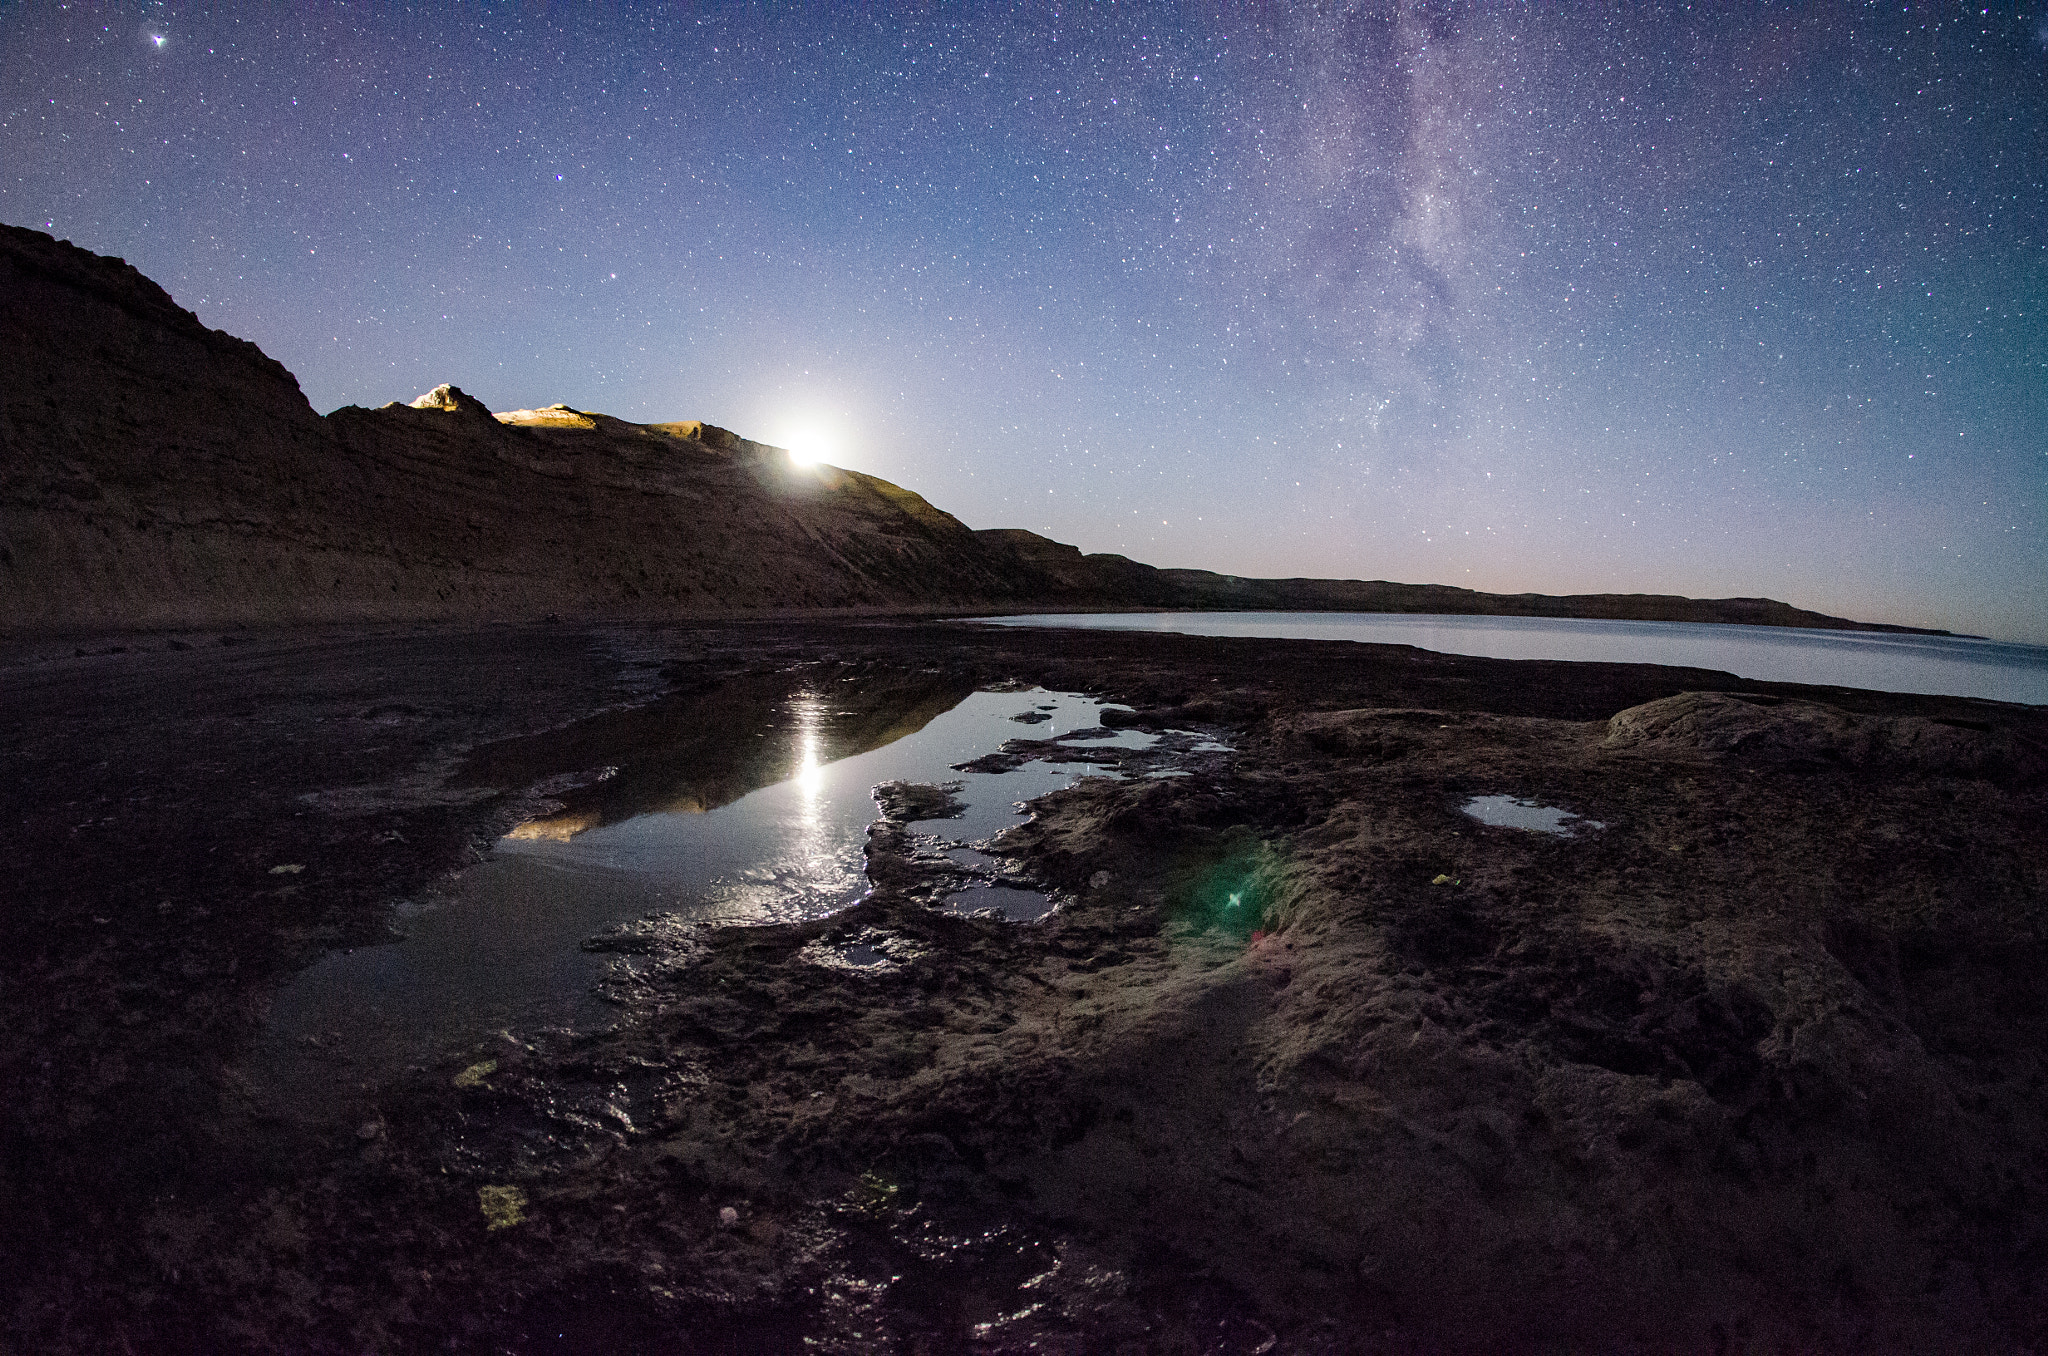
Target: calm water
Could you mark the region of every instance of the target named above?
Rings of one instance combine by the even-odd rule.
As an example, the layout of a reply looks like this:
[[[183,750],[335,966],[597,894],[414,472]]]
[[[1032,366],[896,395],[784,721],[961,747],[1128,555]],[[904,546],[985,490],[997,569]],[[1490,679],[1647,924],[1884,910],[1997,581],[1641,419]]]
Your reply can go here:
[[[1605,827],[1602,822],[1583,818],[1568,810],[1509,795],[1487,795],[1470,798],[1462,809],[1464,813],[1487,824],[1561,836],[1572,836],[1581,832],[1596,831]]]
[[[1408,645],[1439,652],[1495,658],[1649,663],[1715,669],[1749,679],[1898,692],[1961,696],[2030,704],[2048,704],[2048,647],[1984,640],[1843,631],[1708,624],[1506,617],[1338,613],[1184,613],[1064,614],[986,618],[992,624],[1165,631],[1195,635],[1336,640]]]
[[[361,1102],[389,1073],[439,1059],[503,1029],[602,1025],[615,1017],[592,988],[616,957],[583,950],[583,940],[654,912],[694,921],[764,923],[819,917],[846,907],[867,892],[863,853],[867,828],[878,816],[872,788],[885,781],[960,783],[965,815],[916,823],[915,830],[958,842],[979,842],[1027,818],[1020,804],[1086,775],[1118,775],[1091,763],[1034,761],[1001,773],[955,772],[951,766],[995,751],[1008,739],[1052,740],[1086,732],[1073,749],[1148,748],[1159,736],[1100,728],[1101,703],[1068,692],[968,692],[912,677],[830,679],[829,675],[736,683],[663,714],[627,713],[489,751],[489,760],[511,759],[521,776],[617,759],[555,813],[522,824],[499,842],[492,858],[458,874],[444,891],[398,908],[399,941],[325,956],[278,992],[252,1065],[252,1080],[272,1105],[319,1117]],[[965,891],[951,906],[1026,920],[1046,911],[1043,896],[997,884]],[[963,864],[995,865],[993,858],[958,847]],[[878,963],[864,954],[841,957],[848,964]]]

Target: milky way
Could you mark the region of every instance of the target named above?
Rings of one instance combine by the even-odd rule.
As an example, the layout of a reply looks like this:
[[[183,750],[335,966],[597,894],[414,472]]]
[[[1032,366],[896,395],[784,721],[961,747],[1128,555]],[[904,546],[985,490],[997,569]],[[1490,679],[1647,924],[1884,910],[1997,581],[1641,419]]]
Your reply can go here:
[[[383,403],[452,379],[500,410],[563,401],[636,419],[705,418],[774,442],[815,436],[835,460],[906,483],[975,526],[1018,526],[1163,565],[1452,583],[1487,589],[1765,595],[1837,613],[2048,641],[2048,26],[2034,8],[1832,7],[1302,6],[1245,18],[1235,6],[995,7],[842,17],[823,8],[420,10],[9,7],[0,13],[0,217],[130,259],[209,323],[254,340],[294,371],[317,408]]]

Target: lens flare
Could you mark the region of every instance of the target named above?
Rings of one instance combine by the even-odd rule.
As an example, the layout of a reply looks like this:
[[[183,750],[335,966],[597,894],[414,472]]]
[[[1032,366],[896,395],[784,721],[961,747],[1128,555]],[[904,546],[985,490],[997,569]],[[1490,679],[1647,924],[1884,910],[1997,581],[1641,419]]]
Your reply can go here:
[[[1201,932],[1217,932],[1248,940],[1277,926],[1285,878],[1282,859],[1268,843],[1256,842],[1239,845],[1222,858],[1192,872],[1178,893],[1178,917]]]

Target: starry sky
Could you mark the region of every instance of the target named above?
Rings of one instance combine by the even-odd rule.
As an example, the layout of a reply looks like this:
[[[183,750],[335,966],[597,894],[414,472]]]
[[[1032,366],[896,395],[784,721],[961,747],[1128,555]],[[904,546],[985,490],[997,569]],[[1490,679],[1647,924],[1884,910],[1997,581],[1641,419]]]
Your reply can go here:
[[[130,260],[209,324],[253,340],[292,370],[317,410],[407,398],[451,380],[500,410],[562,402],[643,422],[697,417],[901,482],[976,527],[1014,526],[1153,563],[1258,575],[1380,578],[1510,591],[1763,595],[1838,614],[2048,643],[2048,5],[1232,4],[1175,5],[112,5],[0,3],[0,217]]]

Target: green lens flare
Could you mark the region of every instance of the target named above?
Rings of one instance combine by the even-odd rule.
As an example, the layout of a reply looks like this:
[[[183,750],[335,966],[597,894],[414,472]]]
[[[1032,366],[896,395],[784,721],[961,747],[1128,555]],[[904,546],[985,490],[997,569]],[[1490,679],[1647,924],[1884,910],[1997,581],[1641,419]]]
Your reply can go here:
[[[1216,931],[1247,940],[1254,932],[1272,928],[1281,879],[1281,859],[1267,843],[1257,842],[1235,848],[1225,858],[1195,872],[1179,893],[1177,913],[1183,923],[1199,931]]]

